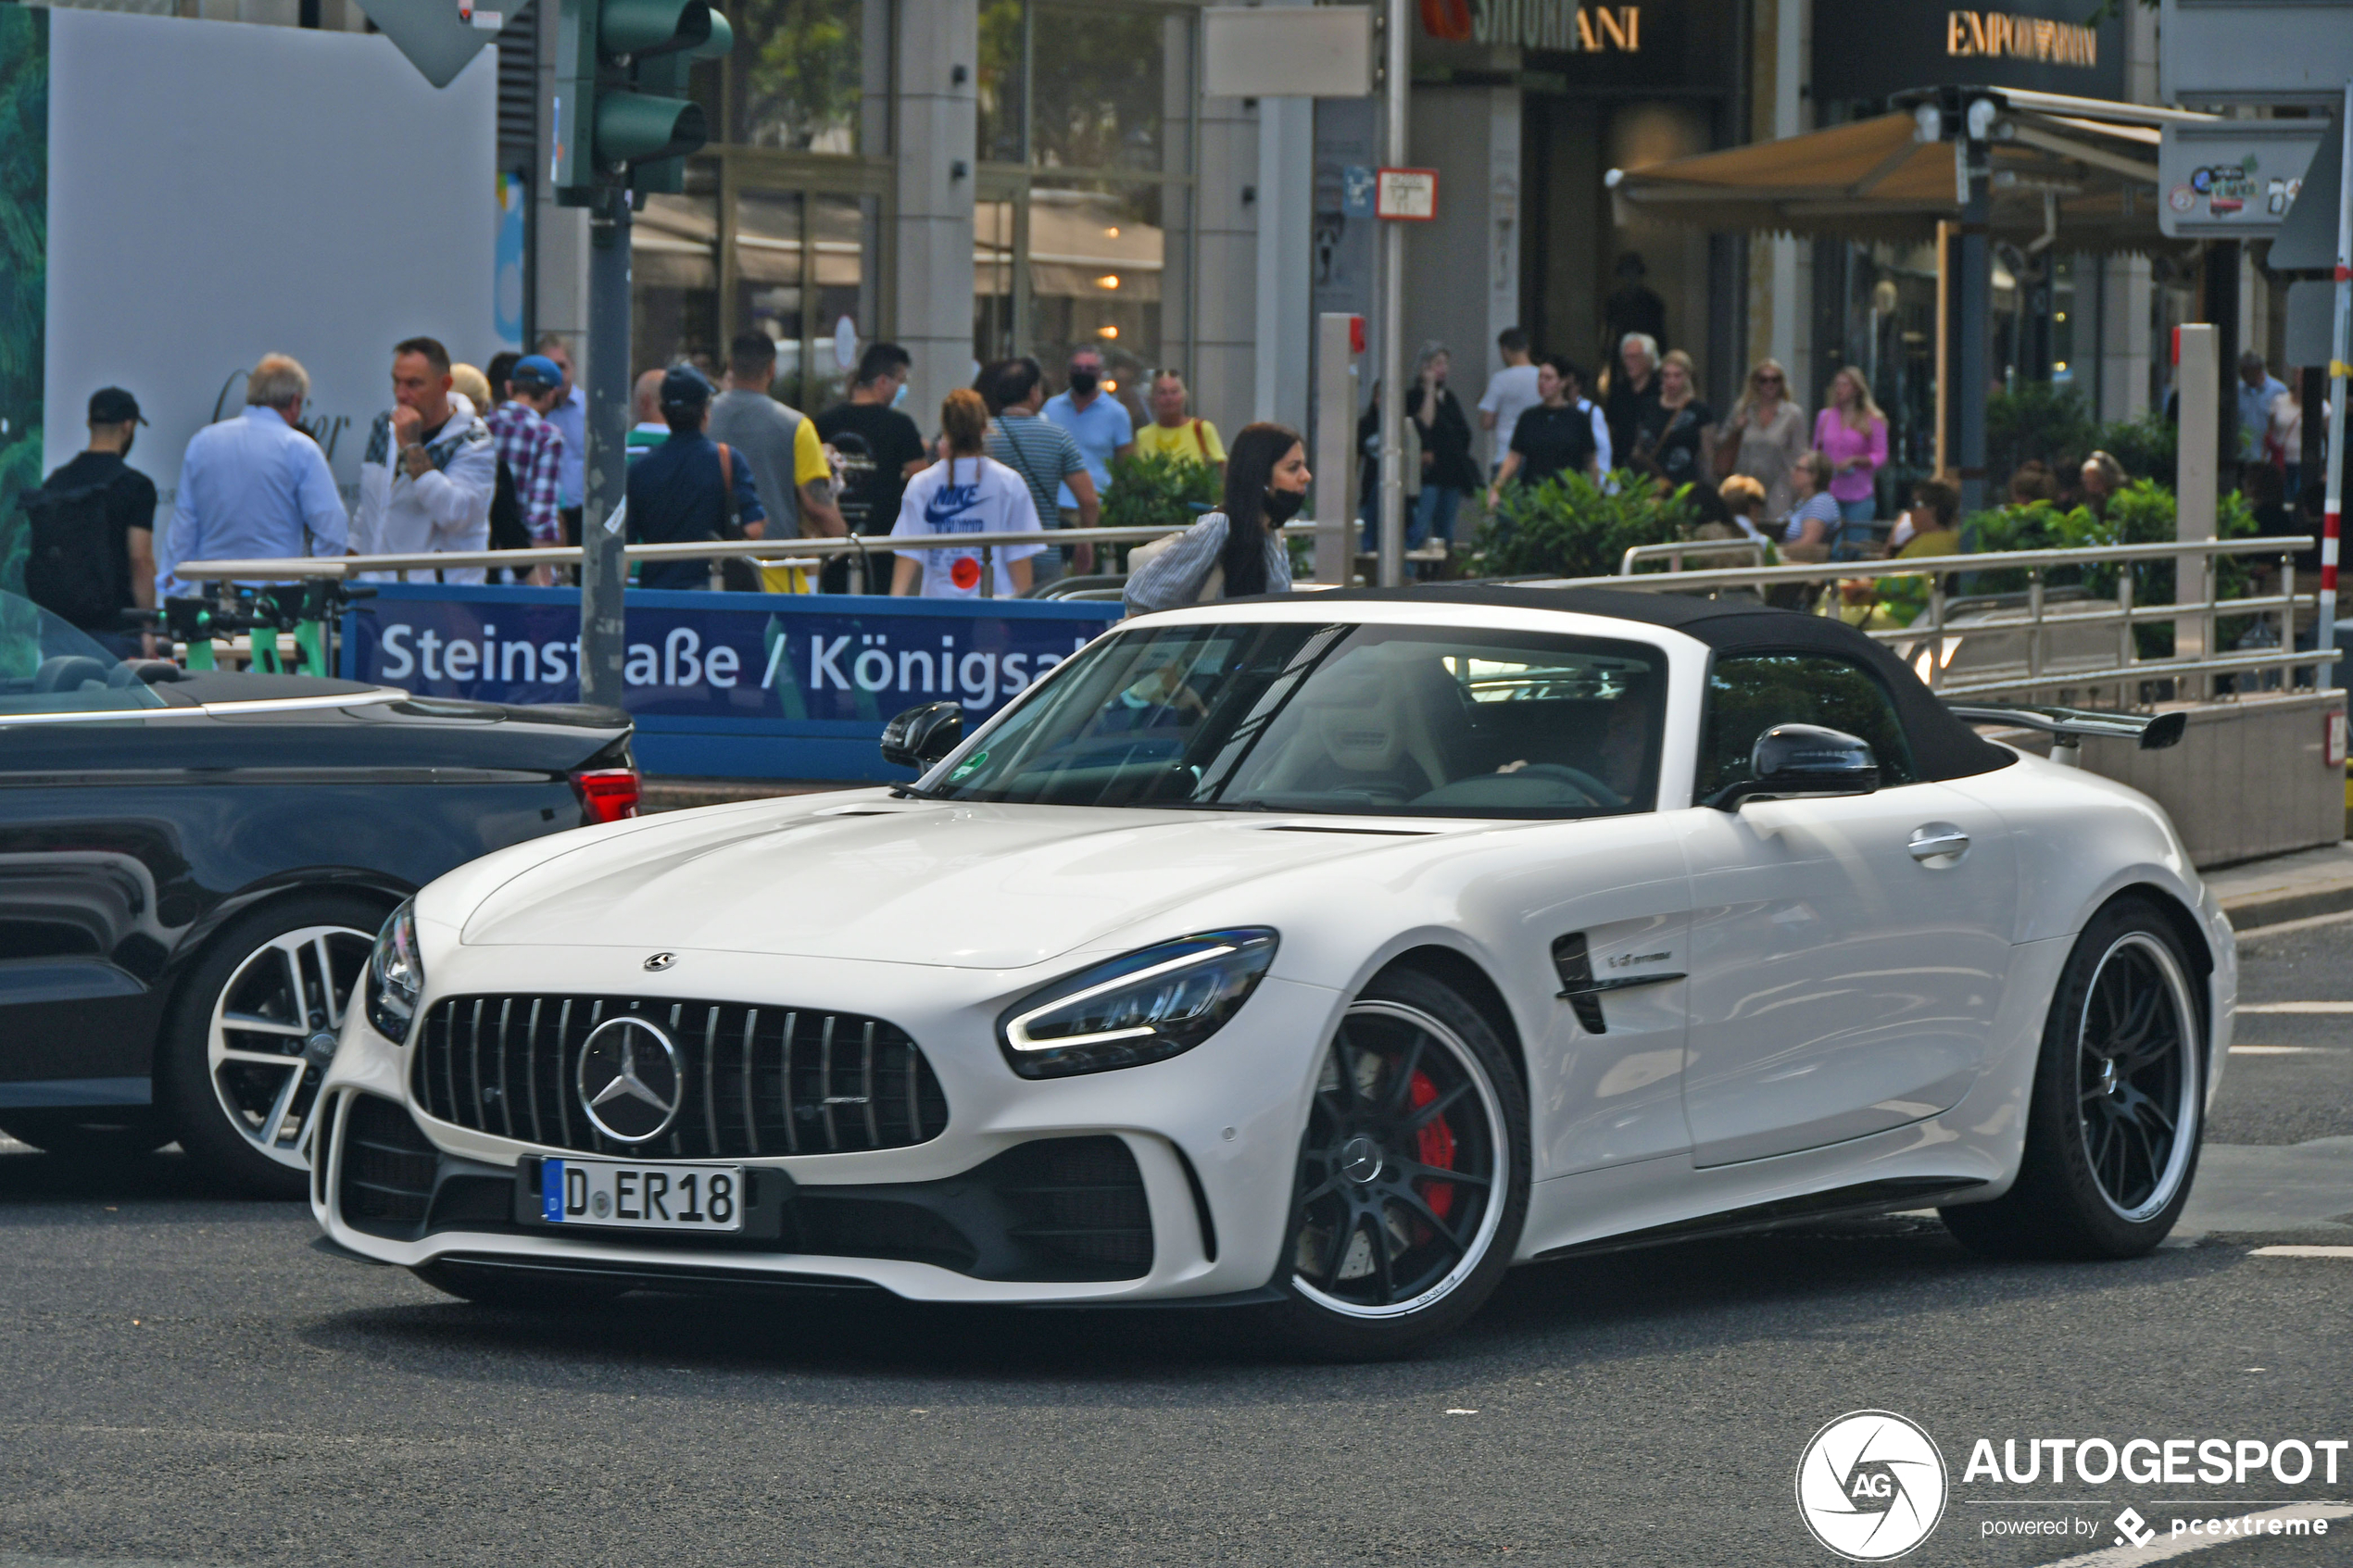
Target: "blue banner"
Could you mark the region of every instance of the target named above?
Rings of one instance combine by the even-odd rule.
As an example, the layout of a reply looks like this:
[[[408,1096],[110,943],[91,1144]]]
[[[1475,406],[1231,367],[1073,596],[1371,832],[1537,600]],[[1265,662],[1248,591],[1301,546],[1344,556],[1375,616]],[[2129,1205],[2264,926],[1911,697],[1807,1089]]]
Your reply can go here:
[[[783,596],[630,590],[625,598],[624,704],[637,722],[636,757],[648,773],[871,780],[907,775],[882,763],[875,745],[890,716],[925,701],[957,701],[975,724],[1119,619],[1117,604],[1033,600],[936,600],[855,596]],[[575,589],[384,583],[375,597],[351,606],[343,623],[340,667],[346,677],[399,686],[415,693],[520,705],[578,701],[579,596]]]

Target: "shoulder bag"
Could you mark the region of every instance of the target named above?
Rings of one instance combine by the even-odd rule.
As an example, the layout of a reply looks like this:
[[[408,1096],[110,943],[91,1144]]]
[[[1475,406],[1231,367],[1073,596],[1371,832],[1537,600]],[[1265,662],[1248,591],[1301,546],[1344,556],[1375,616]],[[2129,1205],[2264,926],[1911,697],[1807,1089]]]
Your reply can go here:
[[[732,450],[725,443],[717,445],[722,478],[723,500],[722,518],[717,536],[724,540],[738,541],[747,538],[733,487]],[[726,592],[761,592],[763,586],[758,566],[750,557],[726,557],[720,559],[720,575]]]

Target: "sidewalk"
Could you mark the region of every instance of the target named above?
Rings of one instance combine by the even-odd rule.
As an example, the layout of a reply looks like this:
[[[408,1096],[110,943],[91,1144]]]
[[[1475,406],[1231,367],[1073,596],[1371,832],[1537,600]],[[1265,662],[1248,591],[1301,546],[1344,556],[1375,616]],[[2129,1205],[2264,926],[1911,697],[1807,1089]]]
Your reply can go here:
[[[2205,879],[2221,902],[2235,929],[2243,933],[2255,928],[2353,909],[2353,840],[2333,846],[2295,852],[2213,871]]]

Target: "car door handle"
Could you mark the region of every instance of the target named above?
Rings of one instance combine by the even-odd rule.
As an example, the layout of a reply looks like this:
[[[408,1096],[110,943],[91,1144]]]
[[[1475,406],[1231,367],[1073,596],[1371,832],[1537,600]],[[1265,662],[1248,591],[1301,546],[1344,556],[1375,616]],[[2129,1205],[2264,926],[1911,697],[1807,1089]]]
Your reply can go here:
[[[1968,834],[1957,826],[1942,822],[1926,824],[1915,829],[1910,837],[1907,851],[1916,861],[1926,863],[1942,860],[1948,864],[1957,861],[1968,850],[1970,841]]]

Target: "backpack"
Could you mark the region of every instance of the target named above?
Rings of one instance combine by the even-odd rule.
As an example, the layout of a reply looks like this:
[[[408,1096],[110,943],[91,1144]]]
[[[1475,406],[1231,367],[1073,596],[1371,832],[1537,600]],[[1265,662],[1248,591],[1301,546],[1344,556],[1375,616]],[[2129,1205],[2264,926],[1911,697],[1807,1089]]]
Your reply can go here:
[[[489,547],[495,550],[533,548],[534,541],[521,513],[518,494],[510,468],[503,457],[497,462],[494,494],[489,514]]]
[[[38,489],[19,498],[30,523],[29,553],[25,567],[25,593],[34,603],[80,629],[115,630],[125,604],[107,560],[114,543],[109,537],[106,499],[122,469],[104,482],[63,490]]]

